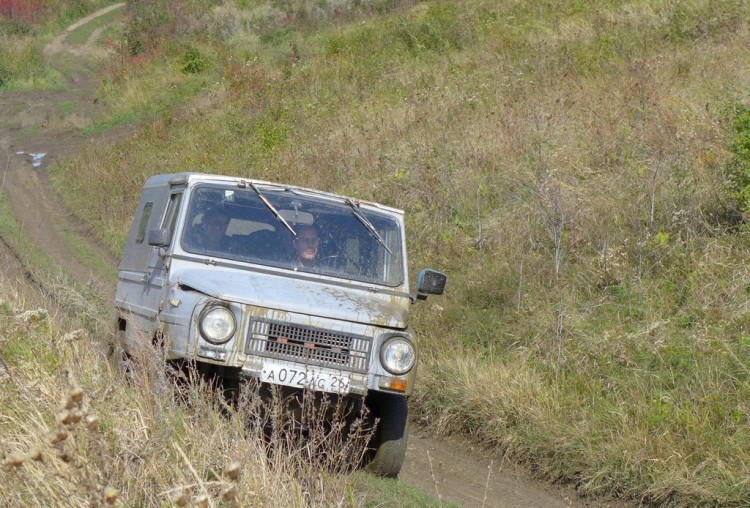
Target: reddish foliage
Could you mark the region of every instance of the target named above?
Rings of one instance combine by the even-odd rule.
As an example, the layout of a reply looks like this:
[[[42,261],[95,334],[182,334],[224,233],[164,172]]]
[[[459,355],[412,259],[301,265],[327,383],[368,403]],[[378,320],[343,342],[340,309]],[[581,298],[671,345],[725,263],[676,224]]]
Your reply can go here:
[[[43,0],[0,0],[0,16],[12,20],[27,23],[31,23],[37,21],[43,9]]]
[[[262,108],[265,89],[268,85],[268,71],[262,65],[256,64],[231,62],[225,66],[224,73],[230,95],[232,99],[252,109]]]
[[[100,74],[106,78],[114,82],[119,82],[124,78],[136,72],[145,67],[158,54],[152,51],[141,53],[137,55],[130,55],[129,53],[121,51],[121,48],[116,48],[120,54],[120,58],[111,60],[109,65]]]
[[[128,69],[140,69],[145,67],[149,62],[152,58],[152,52],[129,56],[127,59],[127,62],[125,66]]]

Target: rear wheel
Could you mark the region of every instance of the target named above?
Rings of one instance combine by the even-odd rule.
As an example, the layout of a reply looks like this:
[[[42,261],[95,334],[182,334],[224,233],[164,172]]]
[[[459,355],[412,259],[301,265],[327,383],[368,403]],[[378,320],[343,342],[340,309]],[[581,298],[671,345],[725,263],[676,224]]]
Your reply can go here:
[[[370,444],[370,450],[366,457],[367,469],[380,476],[387,477],[397,477],[404,461],[407,446],[408,428],[408,411],[406,398],[388,394],[371,394],[368,398],[367,403],[371,417],[380,419]]]

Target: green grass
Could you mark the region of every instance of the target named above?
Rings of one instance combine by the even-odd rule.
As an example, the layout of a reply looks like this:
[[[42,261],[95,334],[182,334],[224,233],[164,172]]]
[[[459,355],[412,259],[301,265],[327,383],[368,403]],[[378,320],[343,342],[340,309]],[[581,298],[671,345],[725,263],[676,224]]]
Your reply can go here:
[[[115,128],[135,123],[143,119],[142,114],[134,111],[129,111],[116,116],[111,117],[99,122],[95,122],[85,127],[82,131],[82,135],[87,136],[108,131]]]
[[[80,58],[68,53],[61,53],[54,58],[52,71],[66,84],[74,79],[75,75],[82,71],[82,63]],[[64,85],[60,85],[60,89],[64,89]]]
[[[105,275],[109,280],[113,282],[117,280],[117,267],[112,265],[107,262],[97,253],[88,247],[79,239],[75,233],[66,228],[61,231],[67,246],[76,258],[92,268],[92,271]]]
[[[41,44],[27,37],[16,39],[5,40],[5,44],[0,43],[0,90],[9,91],[35,89],[59,89],[64,86],[60,74],[45,65],[41,54]]]
[[[354,491],[364,493],[364,506],[370,508],[382,506],[395,506],[407,508],[427,508],[440,506],[448,508],[456,506],[452,503],[442,503],[433,497],[425,494],[417,489],[397,480],[379,478],[367,472],[359,472],[354,475],[352,484]]]
[[[46,374],[52,375],[61,367],[61,360],[54,347],[51,343],[45,344],[45,340],[52,332],[52,327],[46,322],[47,318],[40,318],[41,322],[33,327],[33,336],[17,333],[11,336],[7,336],[0,343],[0,356],[10,368],[19,368],[32,363]]]
[[[0,236],[3,240],[16,254],[24,265],[28,267],[33,271],[38,270],[47,270],[55,266],[53,261],[38,247],[27,237],[14,215],[7,200],[8,199],[3,193],[0,197]]]
[[[13,79],[3,83],[0,87],[0,91],[47,90],[64,90],[66,87],[66,83],[61,73],[53,69],[46,69],[43,74],[20,78]]]
[[[77,107],[78,107],[76,103],[72,101],[64,101],[59,104],[59,112],[61,116],[65,116],[76,111]]]
[[[127,78],[126,86],[135,82],[139,83],[138,88],[134,88],[127,91],[128,95],[132,94],[132,98],[119,96],[117,83],[104,83],[100,91],[102,101],[110,105],[113,112],[111,116],[103,120],[92,124],[83,129],[82,134],[86,136],[107,131],[122,126],[146,120],[152,120],[161,116],[167,117],[175,113],[176,108],[188,101],[202,90],[206,85],[206,77],[198,75],[191,75],[184,79],[178,76],[175,69],[170,69],[167,63],[162,63],[161,75],[158,79],[163,80],[162,86],[146,87],[136,79]]]

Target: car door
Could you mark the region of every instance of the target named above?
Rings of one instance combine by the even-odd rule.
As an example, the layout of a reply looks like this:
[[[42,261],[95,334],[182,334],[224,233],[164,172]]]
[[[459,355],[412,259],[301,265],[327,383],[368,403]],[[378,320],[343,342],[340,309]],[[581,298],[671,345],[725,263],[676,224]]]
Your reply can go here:
[[[165,288],[168,278],[168,265],[166,261],[171,250],[178,217],[181,208],[184,189],[184,185],[170,188],[169,198],[159,225],[159,229],[166,231],[166,242],[162,245],[151,245],[147,265],[148,269],[144,286],[143,301],[144,305],[153,311],[153,315],[158,321],[158,313],[162,311]]]

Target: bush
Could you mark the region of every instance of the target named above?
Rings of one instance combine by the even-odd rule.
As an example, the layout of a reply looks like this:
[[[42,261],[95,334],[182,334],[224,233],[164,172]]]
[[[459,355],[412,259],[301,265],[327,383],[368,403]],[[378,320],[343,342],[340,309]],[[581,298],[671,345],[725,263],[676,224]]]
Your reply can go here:
[[[182,71],[188,74],[197,74],[208,68],[208,63],[205,57],[201,54],[199,50],[193,47],[189,47],[185,53],[182,60]]]
[[[725,169],[729,180],[730,190],[732,194],[732,198],[736,201],[739,208],[743,214],[747,213],[750,209],[750,109],[744,109],[738,113],[734,120],[734,127],[736,132],[736,136],[730,145],[729,149],[733,154]]]

